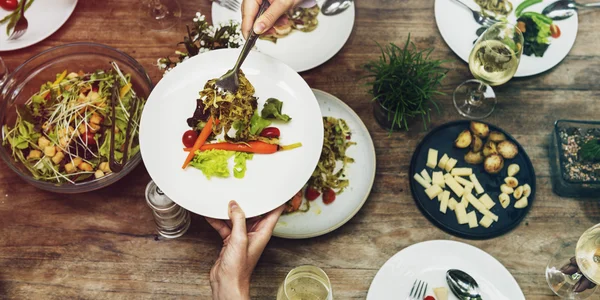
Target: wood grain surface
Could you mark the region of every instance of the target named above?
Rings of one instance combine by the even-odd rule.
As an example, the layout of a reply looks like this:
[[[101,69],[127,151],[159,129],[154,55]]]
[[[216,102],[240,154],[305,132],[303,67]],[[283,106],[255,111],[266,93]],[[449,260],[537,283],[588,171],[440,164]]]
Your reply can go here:
[[[407,246],[427,240],[442,239],[458,240],[476,246],[497,258],[515,277],[528,300],[553,299],[544,276],[546,262],[564,241],[575,239],[586,229],[600,221],[600,199],[577,200],[559,197],[552,193],[548,153],[548,138],[555,120],[561,118],[600,119],[600,12],[581,13],[578,39],[570,54],[560,65],[542,75],[514,80],[496,90],[499,100],[496,112],[486,120],[512,133],[528,152],[536,169],[538,190],[533,208],[522,224],[510,233],[495,239],[482,241],[460,240],[434,227],[416,208],[408,187],[410,158],[417,144],[426,133],[420,122],[413,122],[410,132],[398,132],[390,136],[377,125],[373,117],[362,66],[380,54],[374,42],[402,44],[410,32],[418,47],[434,46],[434,57],[454,60],[442,90],[450,94],[457,85],[471,76],[466,65],[450,50],[442,39],[434,22],[434,0],[358,0],[356,4],[356,22],[352,35],[343,49],[331,60],[315,69],[301,74],[311,87],[329,92],[346,102],[360,115],[374,138],[378,163],[376,180],[370,197],[360,212],[344,226],[330,234],[307,240],[288,240],[273,238],[254,273],[251,293],[253,299],[274,299],[278,286],[288,271],[297,265],[312,264],[322,267],[331,277],[335,299],[364,299],[377,270],[393,255]],[[156,238],[152,216],[144,201],[144,189],[150,178],[142,165],[124,179],[110,187],[89,194],[61,195],[40,191],[18,178],[4,163],[0,163],[0,299],[210,299],[209,271],[222,246],[219,237],[200,216],[193,216],[190,231],[180,239],[166,240]],[[210,16],[210,2],[206,0],[180,0],[183,10],[182,23],[168,32],[147,32],[138,23],[138,0],[103,1],[81,0],[72,16],[62,28],[43,42],[22,50],[0,53],[11,71],[33,55],[51,47],[78,41],[91,41],[107,44],[129,53],[145,67],[155,83],[162,77],[155,65],[157,58],[174,52],[185,31],[185,23],[192,19],[197,10]],[[450,96],[439,97],[442,113],[434,115],[430,128],[458,118]]]

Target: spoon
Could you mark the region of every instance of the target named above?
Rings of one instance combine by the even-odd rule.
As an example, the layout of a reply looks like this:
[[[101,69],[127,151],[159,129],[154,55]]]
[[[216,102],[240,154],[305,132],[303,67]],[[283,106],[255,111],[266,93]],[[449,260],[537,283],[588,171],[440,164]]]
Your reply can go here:
[[[325,0],[325,1],[321,7],[321,10],[324,15],[330,16],[338,14],[350,7],[353,2],[353,0]]]
[[[596,3],[582,4],[576,2],[572,0],[559,0],[547,6],[541,13],[549,17],[554,20],[563,20],[569,18],[574,15],[579,8],[587,8],[600,7],[600,3]]]
[[[452,269],[447,271],[446,275],[446,279],[449,287],[453,294],[461,300],[480,300],[482,299],[480,294],[478,285],[476,281],[469,275],[461,270]]]

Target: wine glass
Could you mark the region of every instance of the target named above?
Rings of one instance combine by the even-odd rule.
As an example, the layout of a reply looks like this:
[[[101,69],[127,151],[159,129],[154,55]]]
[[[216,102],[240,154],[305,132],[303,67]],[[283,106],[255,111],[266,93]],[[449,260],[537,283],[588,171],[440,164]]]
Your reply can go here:
[[[1,56],[0,59],[0,92],[4,83],[8,76],[8,70]]]
[[[176,0],[140,0],[140,22],[143,28],[145,29],[157,31],[168,30],[177,24],[181,16],[181,8],[179,2]]]
[[[496,86],[501,85],[509,81],[517,71],[522,53],[524,39],[520,30],[514,25],[504,22],[498,22],[487,29],[477,40],[469,56],[469,68],[471,72],[476,79],[467,80],[457,87],[453,95],[454,104],[459,113],[464,116],[471,119],[481,119],[489,116],[493,111],[496,105],[497,101],[495,94],[491,86]]]
[[[280,285],[276,300],[282,300],[303,299],[310,300],[333,300],[331,284],[327,275],[321,268],[310,265],[306,265],[297,267],[290,271],[281,285]]]
[[[600,224],[597,224],[584,232],[578,240],[569,242],[563,244],[554,256],[550,259],[546,268],[546,279],[550,287],[554,293],[563,299],[576,300],[581,300],[586,299],[593,295],[597,288],[596,284],[600,284]]]

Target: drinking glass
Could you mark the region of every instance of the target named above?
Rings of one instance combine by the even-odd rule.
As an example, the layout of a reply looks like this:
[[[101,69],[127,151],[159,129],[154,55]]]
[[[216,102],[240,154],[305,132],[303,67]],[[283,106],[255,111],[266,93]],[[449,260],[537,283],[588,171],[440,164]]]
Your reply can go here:
[[[564,243],[552,258],[550,259],[546,268],[546,279],[550,287],[554,293],[563,299],[574,300],[580,300],[587,299],[594,294],[600,281],[600,224],[597,224],[584,232],[578,240]]]
[[[454,105],[460,114],[471,119],[480,119],[490,116],[498,102],[491,86],[501,85],[509,81],[517,71],[522,53],[524,40],[521,31],[514,25],[504,22],[498,22],[486,30],[477,40],[469,56],[469,68],[475,79],[465,81],[454,90],[453,97]]]
[[[315,266],[307,265],[303,266],[297,267],[290,271],[283,282],[280,286],[278,291],[277,300],[296,300],[300,299],[305,300],[333,300],[331,284],[327,274],[320,268]]]
[[[140,0],[140,22],[144,29],[159,31],[170,29],[178,23],[181,16],[181,8],[179,2],[176,0]]]
[[[2,87],[8,76],[8,70],[1,56],[0,59],[0,93],[2,89]]]

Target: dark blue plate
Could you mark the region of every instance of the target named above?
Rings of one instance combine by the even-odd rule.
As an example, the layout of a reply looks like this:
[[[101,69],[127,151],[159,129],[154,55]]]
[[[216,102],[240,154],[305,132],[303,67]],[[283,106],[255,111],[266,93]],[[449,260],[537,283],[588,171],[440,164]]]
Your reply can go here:
[[[469,129],[470,121],[462,120],[444,124],[434,129],[423,139],[414,152],[411,162],[409,175],[411,191],[417,205],[424,215],[434,224],[441,229],[460,238],[471,239],[490,239],[506,233],[515,228],[524,218],[533,204],[536,190],[536,178],[534,168],[528,156],[521,145],[510,135],[502,129],[488,123],[490,130],[504,133],[508,139],[517,145],[519,153],[515,158],[504,161],[504,168],[500,173],[492,175],[485,172],[483,164],[471,165],[464,161],[464,156],[469,149],[460,149],[452,146],[461,131]],[[439,211],[439,203],[437,198],[430,200],[424,189],[413,177],[415,173],[419,173],[426,168],[431,176],[432,169],[426,167],[428,152],[430,148],[438,150],[438,161],[445,154],[459,161],[455,167],[471,167],[488,195],[497,203],[490,211],[499,216],[499,221],[493,223],[488,229],[481,226],[472,229],[466,224],[458,224],[455,213],[448,209],[445,215]],[[515,199],[511,196],[511,204],[505,209],[499,204],[498,197],[501,193],[500,188],[507,176],[507,167],[514,162],[520,166],[520,172],[515,176],[518,180],[520,185],[529,184],[532,190],[527,207],[523,209],[514,208]],[[483,216],[469,204],[468,212],[472,210],[476,211],[478,222]],[[460,203],[455,194],[450,190],[452,196]],[[442,171],[437,167],[433,171]]]

